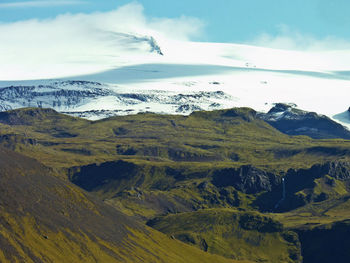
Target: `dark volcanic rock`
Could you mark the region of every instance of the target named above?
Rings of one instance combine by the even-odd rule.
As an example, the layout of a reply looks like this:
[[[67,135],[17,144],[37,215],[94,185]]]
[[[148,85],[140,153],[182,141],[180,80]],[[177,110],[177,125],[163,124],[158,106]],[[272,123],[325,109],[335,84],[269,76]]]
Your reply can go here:
[[[350,179],[350,162],[336,161],[331,161],[333,162],[328,162],[324,164],[317,164],[313,166],[309,169],[289,170],[286,177],[287,182],[295,180],[300,180],[306,181],[306,178],[309,178],[313,180],[328,175],[336,179],[341,180],[346,180]],[[302,182],[298,182],[299,185]]]
[[[232,168],[220,170],[214,173],[212,182],[215,186],[219,187],[223,187],[232,186],[236,189],[245,193],[254,194],[263,191],[271,191],[274,185],[276,185],[278,180],[276,176],[270,173],[265,172],[250,165],[246,165],[241,167],[237,169]]]
[[[350,162],[338,161],[333,161],[322,164],[317,164],[307,169],[290,169],[283,178],[284,178],[284,187],[285,191],[283,195],[283,189],[282,180],[276,179],[274,181],[270,179],[270,184],[277,184],[272,190],[272,191],[264,193],[258,197],[254,204],[262,211],[286,212],[303,206],[309,203],[316,202],[320,202],[329,199],[329,194],[332,194],[332,187],[336,187],[336,180],[343,181],[346,185],[350,185]],[[324,188],[321,192],[313,190],[317,187],[317,183],[328,185],[329,187]]]
[[[193,112],[194,111],[202,111],[203,109],[196,105],[185,104],[180,106],[179,106],[177,110],[176,111],[176,112],[181,113],[187,112],[189,111]]]
[[[285,182],[286,196],[284,200],[279,208],[279,211],[289,211],[296,208],[300,207],[308,203],[313,202],[320,202],[328,199],[327,193],[321,193],[317,195],[312,191],[316,186],[315,179],[321,179],[327,184],[331,186],[335,186],[335,179],[343,181],[350,181],[350,163],[348,162],[332,161],[334,162],[328,162],[324,164],[317,164],[308,169],[300,169],[298,170],[290,169],[285,177]],[[300,191],[304,191],[307,195],[300,194]]]
[[[102,186],[114,182],[112,181],[127,179],[135,173],[136,167],[134,164],[122,161],[118,161],[116,162],[108,162],[100,164],[101,165],[93,164],[89,165],[78,168],[73,168],[69,171],[69,175],[71,182],[88,191],[92,191]]]
[[[350,139],[350,131],[346,128],[340,124],[323,115],[318,115],[317,113],[304,111],[296,108],[295,109],[296,105],[285,104],[281,103],[277,103],[268,113],[260,113],[258,116],[262,119],[267,122],[272,126],[280,131],[289,135],[305,135],[317,139],[342,138],[346,139]]]
[[[332,177],[339,180],[346,180],[350,179],[350,162],[329,162],[331,163],[327,163],[324,165],[325,167],[324,169],[328,170],[328,172],[327,174]]]

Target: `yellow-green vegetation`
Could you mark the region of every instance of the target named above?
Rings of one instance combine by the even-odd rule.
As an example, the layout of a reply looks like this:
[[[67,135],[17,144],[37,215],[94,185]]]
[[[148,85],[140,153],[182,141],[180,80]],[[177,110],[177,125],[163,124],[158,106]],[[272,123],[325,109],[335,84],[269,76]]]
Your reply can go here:
[[[349,160],[350,141],[342,140],[314,140],[305,136],[292,137],[281,133],[266,123],[256,118],[253,110],[244,108],[207,112],[196,112],[188,117],[150,114],[116,117],[94,122],[67,116],[48,109],[38,109],[30,108],[1,113],[0,121],[0,144],[36,159],[55,170],[61,175],[67,174],[68,168],[72,180],[84,164],[95,169],[95,175],[88,178],[82,177],[72,181],[87,190],[96,192],[102,198],[108,200],[116,198],[113,202],[130,214],[142,214],[147,217],[164,213],[164,210],[139,201],[145,200],[145,195],[149,199],[166,199],[175,205],[172,212],[187,211],[189,206],[195,209],[227,206],[227,201],[223,202],[215,189],[208,191],[199,191],[196,187],[199,183],[193,181],[199,179],[203,181],[217,170],[241,166],[248,164],[279,175],[291,168],[307,168],[316,163],[335,160]],[[246,196],[236,192],[229,205],[248,207],[252,204],[256,196]],[[133,200],[118,197],[124,191],[129,191],[134,187],[140,187],[146,194]],[[107,162],[115,162],[119,160],[127,161],[113,168],[122,178],[114,172],[106,176],[107,172],[97,168]],[[277,192],[272,199],[262,199],[266,203],[273,207],[281,194]],[[180,205],[179,198],[186,201]],[[305,194],[301,188],[300,196]],[[96,163],[95,168],[90,165]]]
[[[228,258],[241,259],[247,259],[258,262],[299,262],[300,258],[300,246],[297,235],[292,232],[286,232],[279,223],[264,215],[254,212],[246,212],[229,209],[211,209],[194,212],[171,215],[154,219],[148,222],[149,225],[184,242],[191,244],[211,253],[222,255]]]
[[[13,261],[21,261],[25,254],[29,263],[37,257],[43,261],[61,262],[57,250],[74,262],[119,262],[232,262],[231,259],[248,260],[255,262],[300,262],[300,250],[297,232],[303,237],[301,245],[305,248],[303,240],[311,240],[305,233],[323,225],[333,230],[333,223],[350,218],[350,192],[349,175],[339,176],[322,173],[322,167],[309,168],[314,165],[332,161],[348,162],[350,158],[350,141],[341,139],[317,140],[304,136],[289,136],[278,131],[257,117],[253,109],[243,108],[206,112],[196,112],[187,117],[151,114],[117,117],[96,121],[91,121],[70,117],[48,109],[29,108],[0,113],[0,145],[10,150],[11,165],[2,162],[11,173],[22,177],[12,181],[8,190],[2,190],[15,201],[7,200],[7,205],[0,203],[0,207],[7,219],[0,222],[0,242],[11,245],[7,250],[0,250],[0,260],[8,260],[8,251],[13,251]],[[167,236],[146,227],[141,222],[150,221],[151,226],[164,232]],[[286,196],[282,199],[282,175],[286,180]],[[22,155],[32,157],[46,166],[34,164]],[[96,200],[76,186],[81,187],[104,202]],[[39,178],[36,171],[44,169]],[[17,210],[8,211],[14,204]],[[6,224],[12,224],[13,228],[5,228]],[[33,189],[29,192],[21,189]],[[27,226],[24,230],[19,225]],[[191,245],[182,244],[180,240]]]
[[[306,205],[302,207],[289,212],[282,213],[278,213],[270,214],[274,218],[282,223],[286,228],[296,229],[307,225],[311,227],[332,223],[348,219],[350,218],[350,195],[346,195],[338,198],[333,198],[321,202],[311,203]]]
[[[133,229],[128,229],[129,233],[119,244],[107,241],[97,237],[91,237],[83,232],[73,232],[68,228],[54,232],[37,224],[33,218],[29,216],[15,220],[13,215],[2,213],[2,219],[5,220],[6,225],[0,225],[0,237],[1,241],[0,258],[1,262],[57,262],[128,262],[132,263],[137,262],[175,262],[173,263],[182,262],[232,262],[250,262],[248,261],[237,261],[229,260],[219,256],[209,254],[193,247],[172,239],[152,229],[147,228],[147,232]]]
[[[116,207],[125,213],[129,215],[135,216],[145,221],[159,215],[170,213],[190,212],[189,211],[221,207],[226,208],[237,207],[249,209],[256,197],[248,195],[235,190],[232,186],[219,190],[205,179],[193,179],[174,183],[174,185],[165,190],[132,188],[131,190],[125,190],[109,198],[105,199],[106,202]],[[95,193],[104,197],[107,195],[102,191]],[[201,190],[201,185],[207,186]]]
[[[0,226],[0,232],[3,256],[0,262],[36,262],[40,261],[49,262],[95,262],[95,260],[106,262],[117,262],[116,255],[107,252],[104,248],[104,242],[97,240],[92,240],[90,237],[83,233],[72,232],[68,229],[63,228],[58,232],[53,232],[49,229],[42,227],[36,223],[34,219],[29,215],[20,219],[16,220],[14,215],[8,214],[2,211],[2,219],[5,224]]]
[[[171,238],[171,242],[169,242],[169,237],[162,234],[154,230],[149,229],[150,232],[147,236],[142,233],[138,232],[132,231],[132,236],[128,236],[131,241],[143,244],[143,247],[132,246],[130,252],[134,259],[140,258],[141,260],[139,262],[186,262],[206,262],[210,263],[215,262],[248,263],[255,262],[248,260],[238,260],[228,259],[220,256],[207,253],[204,252],[199,249],[189,245],[187,245],[175,239]],[[136,261],[130,260],[130,262],[138,262]],[[141,257],[138,255],[144,255]]]
[[[98,200],[72,184],[54,176],[51,171],[34,160],[0,147],[0,261],[5,262],[123,262],[235,262],[219,256],[209,254],[170,238],[155,230],[151,229]]]
[[[200,168],[205,162],[207,166],[213,165],[235,167],[245,164],[251,164],[255,166],[273,170],[283,170],[291,168],[309,167],[313,164],[337,158],[347,158],[350,148],[350,141],[342,140],[313,140],[305,136],[299,136],[291,137],[281,133],[263,121],[254,118],[254,111],[246,108],[206,112],[197,112],[187,117],[151,114],[141,114],[130,116],[120,116],[94,122],[67,116],[48,109],[40,109],[28,108],[3,113],[0,117],[0,128],[1,144],[27,155],[34,157],[50,167],[64,168],[97,162],[120,159],[127,160],[137,163],[160,163],[171,166],[179,163],[192,169],[195,162]]]

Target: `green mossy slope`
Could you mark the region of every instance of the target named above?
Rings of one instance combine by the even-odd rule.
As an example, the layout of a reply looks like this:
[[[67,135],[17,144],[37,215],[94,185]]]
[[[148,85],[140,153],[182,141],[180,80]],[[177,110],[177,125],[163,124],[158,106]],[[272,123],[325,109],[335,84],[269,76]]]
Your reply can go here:
[[[229,258],[246,259],[261,262],[296,262],[300,260],[298,239],[293,232],[286,231],[276,220],[289,229],[298,231],[306,226],[304,233],[311,231],[313,226],[321,226],[349,218],[349,179],[333,177],[327,174],[309,174],[308,170],[312,165],[335,161],[346,162],[350,160],[350,141],[340,139],[330,140],[315,140],[305,136],[287,136],[256,117],[255,111],[247,108],[240,108],[208,112],[196,112],[188,117],[151,114],[140,114],[132,116],[116,117],[94,122],[70,117],[48,109],[29,108],[0,113],[0,145],[21,154],[9,153],[13,157],[9,166],[4,165],[11,175],[25,175],[30,169],[20,167],[27,159],[21,155],[29,156],[44,164],[48,172],[31,173],[36,183],[23,181],[21,177],[14,177],[16,181],[7,182],[9,191],[4,188],[4,196],[14,196],[15,204],[8,198],[0,207],[2,211],[0,245],[10,244],[6,251],[13,251],[13,260],[21,261],[25,254],[28,259],[47,261],[60,260],[56,247],[73,260],[110,262],[111,258],[128,262],[199,262],[221,262]],[[118,211],[145,221],[156,218],[151,225],[167,234],[163,235],[122,214]],[[282,198],[281,177],[286,177],[287,196],[276,210],[276,205]],[[67,179],[114,207],[107,206],[69,183]],[[277,225],[281,228],[269,232],[261,229],[261,225]],[[301,169],[307,169],[300,176],[288,182],[291,168],[297,176]],[[195,249],[194,246],[227,257],[226,259]],[[289,211],[284,213],[261,214],[253,211]],[[301,238],[301,245],[304,249],[311,238]],[[121,219],[122,223],[110,222],[110,215]],[[192,245],[188,246],[170,238],[172,236]],[[47,189],[47,183],[61,186]],[[15,188],[16,182],[25,182],[23,186]],[[48,258],[44,258],[41,248],[48,252]],[[108,226],[103,228],[98,222],[104,222]],[[0,259],[10,256],[0,253]],[[46,193],[44,198],[40,198],[40,192]],[[29,193],[22,189],[33,189]],[[17,207],[12,213],[10,207]]]
[[[34,160],[0,147],[0,262],[158,262],[233,262],[226,259],[206,253],[177,241],[139,223],[91,196],[77,187],[54,176],[52,171]]]
[[[347,158],[350,152],[350,141],[342,140],[313,140],[305,136],[291,137],[281,133],[263,121],[255,118],[255,112],[250,109],[242,108],[209,112],[196,112],[187,117],[151,114],[143,114],[115,117],[99,121],[92,122],[60,114],[52,110],[30,108],[0,113],[0,144],[34,157],[47,165],[57,167],[68,167],[120,159],[136,162],[145,162],[171,164],[175,162],[192,167],[193,163],[210,165],[233,166],[237,167],[244,164],[249,164],[266,169],[275,170],[285,170],[291,168],[309,167],[313,164],[334,159]]]
[[[161,217],[150,220],[147,224],[186,243],[191,244],[211,253],[222,255],[228,258],[241,259],[247,259],[259,262],[301,262],[300,249],[300,245],[297,235],[293,232],[284,231],[282,225],[268,217],[255,212],[246,212],[228,209],[211,209],[188,213],[183,213]]]

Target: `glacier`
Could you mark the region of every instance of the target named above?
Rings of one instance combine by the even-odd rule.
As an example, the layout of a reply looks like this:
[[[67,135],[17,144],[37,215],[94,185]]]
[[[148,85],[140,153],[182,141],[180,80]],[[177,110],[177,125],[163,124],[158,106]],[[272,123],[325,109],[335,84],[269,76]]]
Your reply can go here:
[[[299,51],[283,50],[237,44],[211,43],[157,39],[151,36],[144,36],[114,33],[110,36],[115,38],[119,48],[116,49],[117,54],[110,48],[101,61],[101,55],[97,54],[88,58],[84,57],[84,66],[80,67],[80,57],[62,62],[65,70],[53,70],[57,65],[52,61],[52,68],[47,64],[48,70],[35,70],[31,67],[0,73],[0,111],[25,107],[49,107],[65,113],[90,119],[99,119],[116,115],[134,114],[141,112],[152,112],[168,114],[188,114],[196,110],[208,110],[235,107],[250,107],[265,113],[276,103],[296,104],[301,109],[325,115],[350,128],[349,100],[350,88],[350,54],[347,50],[325,51]]]

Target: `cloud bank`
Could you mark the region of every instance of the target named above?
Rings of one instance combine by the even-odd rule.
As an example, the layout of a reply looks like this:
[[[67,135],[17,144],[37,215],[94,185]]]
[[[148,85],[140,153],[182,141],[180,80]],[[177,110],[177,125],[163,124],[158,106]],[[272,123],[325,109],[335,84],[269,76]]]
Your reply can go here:
[[[87,14],[64,14],[52,19],[40,20],[36,19],[11,23],[0,23],[0,80],[45,78],[46,77],[57,77],[95,72],[109,69],[118,65],[129,64],[144,58],[143,56],[157,56],[150,52],[150,44],[146,41],[148,36],[153,36],[160,45],[172,39],[181,40],[188,40],[200,34],[204,24],[198,19],[184,16],[172,19],[166,18],[149,18],[144,15],[143,6],[137,3],[131,3],[112,11]]]
[[[315,37],[310,34],[300,32],[292,29],[286,25],[278,25],[278,33],[274,35],[263,33],[259,35],[253,40],[248,42],[250,44],[266,47],[280,49],[294,50],[313,51],[341,50],[350,50],[350,42],[346,40],[339,38],[331,36],[326,37],[320,39]]]

